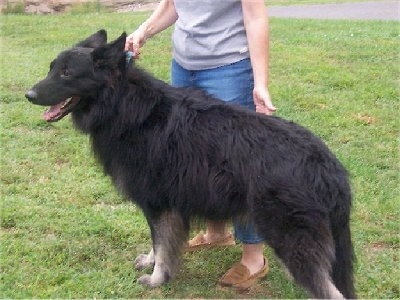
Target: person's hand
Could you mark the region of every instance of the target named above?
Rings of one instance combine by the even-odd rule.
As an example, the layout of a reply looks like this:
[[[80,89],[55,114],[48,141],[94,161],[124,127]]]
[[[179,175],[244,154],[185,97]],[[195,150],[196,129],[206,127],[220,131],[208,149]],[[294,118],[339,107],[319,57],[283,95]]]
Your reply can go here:
[[[270,95],[268,90],[264,87],[255,87],[253,91],[253,95],[254,101],[256,108],[256,112],[262,113],[268,115],[272,115],[276,110],[276,109],[272,103]]]
[[[125,46],[125,51],[131,51],[134,53],[134,57],[135,59],[139,58],[140,54],[140,49],[144,44],[146,40],[145,36],[144,31],[139,28],[128,36],[127,35]]]

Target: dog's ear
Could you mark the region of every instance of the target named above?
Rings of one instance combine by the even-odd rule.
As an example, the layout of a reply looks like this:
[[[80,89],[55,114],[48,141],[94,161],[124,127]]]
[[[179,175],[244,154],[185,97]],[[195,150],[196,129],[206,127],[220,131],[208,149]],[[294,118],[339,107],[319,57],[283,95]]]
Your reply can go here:
[[[99,67],[115,67],[118,65],[122,58],[125,60],[125,51],[124,53],[126,37],[127,37],[125,31],[119,38],[112,42],[106,45],[95,48],[92,53],[92,57],[95,65]]]
[[[107,42],[107,34],[106,30],[102,29],[90,36],[84,40],[75,45],[77,46],[75,47],[93,48],[96,48],[106,44]]]

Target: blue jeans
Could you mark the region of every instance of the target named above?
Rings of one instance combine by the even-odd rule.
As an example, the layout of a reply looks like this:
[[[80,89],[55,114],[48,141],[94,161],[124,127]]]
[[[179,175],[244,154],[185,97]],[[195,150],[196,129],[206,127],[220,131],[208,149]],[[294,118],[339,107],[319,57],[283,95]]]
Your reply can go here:
[[[183,68],[174,60],[172,60],[171,67],[171,84],[176,87],[194,87],[199,88],[205,91],[209,94],[228,103],[233,103],[255,110],[253,95],[254,82],[252,69],[250,59],[246,59],[229,65],[222,66],[217,68],[202,70],[187,70]],[[253,222],[244,223],[234,222],[235,237],[243,243],[248,244],[257,244],[264,240],[257,235]]]

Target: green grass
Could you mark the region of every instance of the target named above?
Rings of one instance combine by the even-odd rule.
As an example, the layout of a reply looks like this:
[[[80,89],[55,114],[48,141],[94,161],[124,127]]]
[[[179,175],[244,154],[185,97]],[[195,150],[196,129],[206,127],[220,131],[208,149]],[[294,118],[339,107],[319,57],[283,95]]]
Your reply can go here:
[[[106,6],[107,5],[102,4],[100,0],[93,0],[95,1],[90,1],[74,3],[69,7],[67,8],[66,12],[73,14],[91,13],[95,13],[106,12],[112,10],[111,8]],[[289,5],[312,4],[322,4],[335,3],[358,2],[366,2],[370,0],[266,0],[265,2],[267,6],[278,5]],[[6,14],[25,14],[25,4],[23,0],[10,3],[7,0],[1,12],[1,13]],[[133,0],[132,3],[137,2],[141,3],[145,3],[156,2],[155,0],[144,0],[135,1]],[[382,0],[376,0],[379,1],[384,1]]]
[[[204,251],[184,256],[184,264],[176,279],[160,288],[149,290],[135,283],[141,273],[133,269],[134,257],[150,249],[149,231],[142,214],[136,206],[125,202],[116,192],[91,155],[88,137],[76,133],[68,118],[55,124],[48,124],[41,120],[43,108],[31,105],[24,99],[24,92],[47,72],[50,61],[61,51],[101,28],[106,28],[112,40],[124,30],[131,32],[148,14],[109,14],[45,16],[1,16],[1,82],[0,89],[1,209],[0,298],[267,298],[305,298],[306,294],[286,278],[279,264],[269,249],[264,250],[270,260],[271,270],[268,276],[247,295],[236,295],[230,291],[222,291],[216,288],[217,279],[240,257],[240,248]],[[279,115],[303,124],[322,137],[350,171],[354,197],[352,220],[353,238],[358,259],[355,274],[359,298],[399,298],[399,145],[399,55],[399,28],[396,22],[334,21],[271,19],[271,43],[270,90]],[[171,51],[169,30],[148,42],[142,52],[141,65],[161,79],[168,80]]]

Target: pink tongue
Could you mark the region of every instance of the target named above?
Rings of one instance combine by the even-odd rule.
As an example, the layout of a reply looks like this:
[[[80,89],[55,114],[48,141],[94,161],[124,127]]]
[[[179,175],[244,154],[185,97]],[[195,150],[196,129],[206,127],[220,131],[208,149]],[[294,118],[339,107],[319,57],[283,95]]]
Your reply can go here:
[[[61,112],[61,108],[63,104],[63,102],[62,102],[58,104],[50,107],[43,115],[43,119],[47,121],[50,121],[56,118]]]

